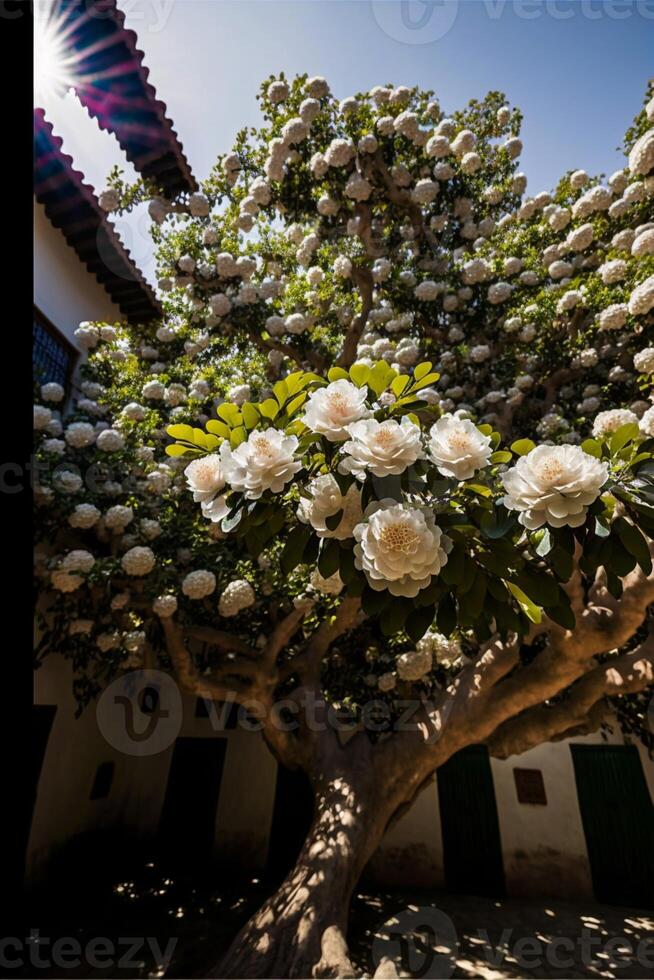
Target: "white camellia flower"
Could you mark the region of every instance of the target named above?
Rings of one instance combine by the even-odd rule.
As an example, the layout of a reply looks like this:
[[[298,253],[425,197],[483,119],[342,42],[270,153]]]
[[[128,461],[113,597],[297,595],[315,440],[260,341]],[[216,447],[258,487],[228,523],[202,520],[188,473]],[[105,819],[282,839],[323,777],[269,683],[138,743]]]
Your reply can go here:
[[[35,430],[40,431],[47,429],[53,418],[52,410],[42,405],[35,404],[33,407],[33,426]]]
[[[311,495],[310,499],[301,496],[297,515],[300,520],[311,525],[319,538],[335,538],[341,541],[352,537],[354,527],[363,519],[360,492],[356,484],[352,485],[344,496],[341,492],[336,480],[332,474],[324,474],[311,481],[306,489]],[[326,519],[335,515],[342,510],[342,517],[337,527],[333,530],[328,529]]]
[[[51,574],[51,584],[54,589],[63,593],[68,593],[76,591],[83,583],[84,579],[80,576],[66,571],[67,570],[54,570]]]
[[[105,517],[105,524],[107,528],[117,531],[121,531],[131,523],[134,517],[134,513],[131,507],[122,505],[115,505],[107,510]]]
[[[577,527],[584,523],[587,509],[597,498],[609,475],[608,464],[586,453],[578,445],[545,446],[537,447],[519,459],[515,466],[502,476],[503,486],[507,492],[503,499],[504,506],[511,510],[520,511],[519,522],[531,531],[547,524],[554,527],[570,526]]]
[[[649,312],[654,306],[654,275],[649,277],[641,283],[634,289],[629,298],[628,305],[629,313],[634,316],[642,316]]]
[[[449,638],[439,633],[430,630],[417,642],[416,649],[420,652],[429,651],[433,661],[442,666],[447,667],[452,667],[461,656],[461,645],[459,640],[454,637]]]
[[[637,371],[644,374],[654,374],[654,347],[648,347],[634,355],[633,362]]]
[[[76,422],[69,425],[65,431],[65,439],[69,446],[77,449],[86,447],[92,444],[96,438],[96,433],[94,428],[90,423],[80,422]]]
[[[118,451],[124,448],[125,443],[124,438],[121,433],[116,430],[108,427],[99,433],[96,440],[96,444],[99,449],[106,452],[111,452]]]
[[[176,612],[178,605],[177,598],[173,595],[161,595],[154,600],[152,606],[153,612],[161,618],[169,618]]]
[[[615,409],[598,413],[594,420],[592,431],[593,436],[597,438],[602,438],[613,433],[624,425],[632,423],[638,423],[638,418],[635,413],[627,409]]]
[[[62,570],[69,572],[89,572],[95,563],[95,557],[89,552],[79,548],[68,553],[63,560],[61,566]]]
[[[127,551],[122,557],[121,564],[124,571],[131,576],[142,577],[150,573],[154,567],[156,562],[154,552],[148,547],[140,546],[136,546]]]
[[[401,474],[423,455],[420,428],[405,415],[400,422],[389,420],[379,422],[374,419],[366,419],[350,424],[347,428],[350,439],[344,443],[342,449],[346,456],[339,465],[339,473],[353,473],[357,480],[364,481],[367,471],[378,477]]]
[[[186,478],[188,487],[193,492],[193,500],[197,502],[209,501],[225,487],[225,478],[223,470],[221,456],[217,453],[213,453],[193,460],[184,468],[184,474]]]
[[[392,690],[396,687],[397,680],[395,675],[391,672],[386,672],[378,677],[377,681],[377,685],[380,691],[384,693],[390,692]]]
[[[77,505],[69,516],[68,521],[71,527],[82,529],[88,529],[92,527],[97,523],[101,516],[99,509],[92,504],[85,503]]]
[[[432,655],[429,649],[425,649],[417,650],[407,651],[399,655],[396,660],[397,673],[401,680],[409,682],[415,682],[421,680],[432,668]]]
[[[65,394],[65,390],[63,386],[55,382],[49,382],[41,386],[40,391],[41,397],[44,401],[48,401],[57,403],[63,400]]]
[[[358,543],[354,546],[355,566],[365,574],[369,584],[376,591],[388,590],[392,595],[413,597],[430,584],[432,576],[437,575],[447,562],[453,543],[435,524],[434,516],[428,511],[403,505],[390,498],[369,504],[363,522],[354,528],[354,537]]]
[[[285,486],[301,468],[302,463],[293,457],[298,445],[298,439],[294,436],[287,436],[282,432],[273,428],[265,430],[256,430],[251,432],[247,440],[232,450],[226,442],[221,445],[220,457],[226,480],[233,489],[244,493],[247,498],[253,500],[260,498],[263,492],[270,490],[275,493],[281,492]]]
[[[347,440],[349,433],[347,427],[352,423],[369,417],[371,413],[366,404],[366,387],[359,388],[347,379],[340,379],[312,392],[306,403],[302,420],[309,429],[324,436],[331,442]]]
[[[338,595],[344,587],[344,584],[338,571],[337,571],[327,578],[323,577],[316,567],[310,575],[310,588],[325,595]]]
[[[241,579],[230,582],[220,596],[218,609],[219,615],[225,618],[229,618],[236,615],[241,611],[252,606],[256,600],[256,596],[251,584],[247,580]]]
[[[642,433],[647,436],[654,436],[654,405],[645,411],[640,420],[639,426]]]
[[[427,452],[442,475],[462,480],[472,478],[476,471],[486,466],[492,453],[491,438],[480,431],[471,420],[460,418],[450,414],[445,414],[430,428]]]
[[[199,600],[204,598],[213,593],[216,587],[216,578],[213,572],[204,569],[200,569],[188,573],[182,581],[182,592],[188,597],[193,600]]]

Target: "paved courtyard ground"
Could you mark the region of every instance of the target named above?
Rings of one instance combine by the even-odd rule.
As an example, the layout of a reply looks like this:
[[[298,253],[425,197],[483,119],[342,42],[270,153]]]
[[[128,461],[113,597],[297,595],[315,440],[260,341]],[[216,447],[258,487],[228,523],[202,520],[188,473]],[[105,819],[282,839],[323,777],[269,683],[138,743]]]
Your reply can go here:
[[[349,940],[358,975],[370,977],[381,962],[383,976],[500,980],[514,978],[654,978],[654,912],[581,902],[568,903],[552,900],[495,900],[472,896],[411,892],[403,894],[361,891],[354,897]],[[266,896],[271,887],[259,879],[239,883],[230,875],[206,877],[177,875],[148,860],[98,882],[90,867],[88,880],[62,890],[58,897],[43,895],[40,907],[32,903],[24,917],[24,937],[29,937],[31,929],[38,929],[38,938],[24,945],[22,968],[6,971],[14,977],[137,978],[199,978],[219,959],[235,933]],[[54,940],[63,937],[74,939],[83,951],[80,965],[57,965],[52,954]],[[101,936],[113,945],[114,957],[106,966],[95,965],[83,954]],[[129,949],[125,937],[141,938],[140,948]],[[30,954],[38,947],[42,962],[36,969]]]

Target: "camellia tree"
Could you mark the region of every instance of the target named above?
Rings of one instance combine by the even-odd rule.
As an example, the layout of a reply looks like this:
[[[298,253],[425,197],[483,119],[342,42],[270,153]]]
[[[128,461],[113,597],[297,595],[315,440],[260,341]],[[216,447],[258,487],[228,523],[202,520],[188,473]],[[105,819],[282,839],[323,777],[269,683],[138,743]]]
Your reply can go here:
[[[86,323],[76,333],[89,352],[79,396],[61,421],[62,388],[46,383],[36,408],[39,536],[37,572],[45,598],[39,656],[55,651],[73,659],[79,703],[87,703],[119,672],[141,664],[172,669],[184,691],[241,705],[259,720],[265,740],[281,764],[307,773],[315,798],[314,821],[300,856],[277,892],[243,928],[212,976],[353,976],[345,939],[351,891],[386,830],[451,755],[468,744],[483,743],[499,758],[610,724],[641,735],[654,662],[647,610],[654,597],[651,554],[654,535],[654,221],[654,90],[624,143],[628,161],[606,182],[571,170],[553,192],[525,198],[526,179],[518,171],[520,113],[495,92],[446,118],[430,92],[386,85],[337,103],[323,78],[279,77],[262,86],[263,129],[242,132],[197,194],[169,201],[147,185],[126,186],[116,171],[101,199],[106,209],[120,211],[149,198],[166,317],[142,328]]]

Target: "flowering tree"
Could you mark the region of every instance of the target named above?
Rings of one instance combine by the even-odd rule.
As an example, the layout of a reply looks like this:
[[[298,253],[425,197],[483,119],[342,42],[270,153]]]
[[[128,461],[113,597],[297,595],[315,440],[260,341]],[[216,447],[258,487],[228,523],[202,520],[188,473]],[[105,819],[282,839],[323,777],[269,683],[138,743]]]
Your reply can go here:
[[[89,351],[80,396],[62,423],[53,404],[64,398],[58,385],[44,384],[35,413],[40,477],[38,573],[49,596],[39,654],[55,650],[73,659],[80,702],[88,701],[116,672],[141,664],[169,667],[187,692],[246,705],[280,764],[306,771],[316,796],[313,825],[295,868],[239,935],[215,976],[352,976],[345,938],[349,900],[357,879],[388,826],[456,750],[481,741],[501,759],[546,741],[591,732],[619,717],[626,731],[639,729],[654,663],[646,613],[654,595],[651,554],[654,535],[654,223],[647,223],[654,197],[654,91],[626,137],[627,165],[604,183],[579,170],[566,174],[554,192],[525,198],[526,179],[518,170],[520,113],[495,92],[446,118],[430,92],[385,86],[337,103],[323,78],[268,79],[260,91],[264,128],[239,134],[233,152],[221,157],[201,192],[172,202],[157,194],[150,203],[166,318],[139,329],[84,323],[76,334]],[[151,186],[126,187],[117,171],[101,201],[110,211],[153,196]]]

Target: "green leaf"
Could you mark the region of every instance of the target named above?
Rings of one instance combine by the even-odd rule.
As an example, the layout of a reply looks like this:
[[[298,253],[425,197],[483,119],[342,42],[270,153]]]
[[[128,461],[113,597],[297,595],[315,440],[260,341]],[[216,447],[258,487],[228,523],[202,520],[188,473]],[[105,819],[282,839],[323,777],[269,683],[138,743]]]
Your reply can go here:
[[[464,490],[472,492],[482,497],[487,498],[492,496],[492,491],[487,487],[481,484],[475,483],[469,483],[464,485]]]
[[[289,401],[286,407],[286,413],[290,418],[300,409],[307,399],[308,395],[307,392],[302,392]]]
[[[573,570],[573,558],[566,550],[559,546],[553,549],[549,555],[549,561],[558,577],[566,583],[569,579]]]
[[[548,607],[547,612],[548,617],[563,628],[570,630],[574,629],[576,622],[575,614],[570,606],[562,604],[554,607]]]
[[[408,616],[412,609],[412,603],[407,599],[391,596],[389,592],[385,592],[386,598],[386,602],[380,617],[380,625],[382,633],[387,636],[392,635],[400,631],[403,627]]]
[[[226,422],[232,427],[241,424],[242,420],[242,416],[237,406],[230,403],[225,403],[217,407],[216,411],[218,416]]]
[[[484,535],[491,540],[503,537],[512,531],[517,524],[517,520],[516,516],[501,504],[496,503],[492,512],[486,512],[482,517],[480,523],[480,527]]]
[[[443,635],[449,637],[455,628],[457,623],[457,611],[455,599],[450,592],[439,602],[436,618],[438,629]]]
[[[169,436],[176,439],[185,440],[189,442],[193,442],[193,427],[187,424],[174,424],[167,427],[166,431]]]
[[[542,611],[523,591],[519,586],[512,582],[506,582],[507,587],[518,603],[521,609],[532,623],[539,624],[542,620]]]
[[[233,429],[230,435],[230,445],[232,449],[236,448],[242,443],[247,440],[247,432],[245,428],[240,425]]]
[[[171,444],[166,446],[165,450],[166,454],[172,457],[180,457],[186,454],[197,453],[194,449],[188,446],[184,446],[179,444]]]
[[[546,571],[533,568],[523,569],[517,577],[518,584],[531,598],[541,606],[555,605],[558,601],[559,586],[555,579]]]
[[[410,380],[408,375],[397,375],[391,383],[391,390],[398,399],[408,385]]]
[[[223,421],[215,420],[208,420],[205,426],[207,431],[214,434],[219,437],[229,439],[231,428]]]
[[[349,371],[350,378],[359,388],[366,384],[371,370],[368,366],[361,364],[353,364]]]
[[[329,369],[327,377],[329,382],[333,382],[339,380],[349,380],[349,375],[347,371],[342,368],[338,367],[333,367]]]
[[[323,577],[328,578],[339,570],[340,562],[340,548],[337,539],[323,539],[320,546],[320,551],[318,561],[318,569]]]
[[[548,555],[552,549],[554,543],[549,528],[545,528],[536,532],[535,536],[537,540],[535,551],[540,557],[544,557]]]
[[[366,615],[373,617],[380,613],[387,604],[389,595],[386,590],[378,591],[373,589],[366,585],[362,594],[362,608]]]
[[[280,406],[275,399],[269,398],[257,406],[262,416],[273,421],[280,410]]]
[[[246,429],[254,429],[259,422],[260,418],[259,412],[254,405],[246,401],[242,406],[241,409],[243,420]]]
[[[588,454],[596,458],[601,458],[602,454],[602,449],[601,444],[594,439],[586,439],[581,445],[582,450]]]
[[[519,456],[526,455],[534,449],[536,444],[531,439],[521,439],[512,443],[510,449],[511,447],[512,452]]]
[[[440,578],[448,585],[457,585],[461,583],[463,579],[464,572],[465,552],[459,548],[454,548],[450,553],[447,560],[440,573]]]
[[[415,367],[413,373],[414,378],[419,381],[429,374],[432,368],[432,363],[428,361],[422,362]]]
[[[325,524],[327,528],[331,531],[335,531],[341,522],[343,515],[343,509],[341,508],[334,514],[325,518]]]
[[[286,384],[284,380],[280,380],[273,385],[273,393],[281,408],[289,396],[288,386]]]
[[[501,450],[495,452],[491,454],[490,459],[491,463],[496,464],[504,464],[510,462],[512,458],[512,453],[506,450]]]
[[[413,387],[413,391],[418,391],[428,387],[434,384],[438,381],[440,377],[439,373],[434,372],[426,375],[420,381],[415,383]]]
[[[397,372],[392,369],[385,361],[380,361],[375,364],[370,371],[367,381],[367,385],[373,392],[377,396],[381,395],[386,389],[392,380],[397,376]]]
[[[410,613],[406,621],[405,629],[411,640],[415,643],[422,638],[431,626],[434,620],[436,612],[436,608],[434,604],[433,604],[414,610]]]
[[[638,438],[640,431],[637,423],[627,423],[616,430],[611,437],[609,444],[611,453],[614,454],[618,452],[629,442]]]
[[[614,522],[613,527],[617,532],[623,545],[628,552],[635,557],[639,565],[645,574],[649,575],[652,570],[652,562],[648,545],[646,540],[640,531],[632,524],[622,517],[618,517]]]
[[[311,529],[305,525],[298,525],[290,531],[280,556],[280,565],[282,572],[286,575],[290,574],[302,561],[304,550],[311,536]]]
[[[347,548],[340,548],[339,555],[339,573],[343,582],[347,584],[357,577],[358,573],[355,566],[353,549]]]

